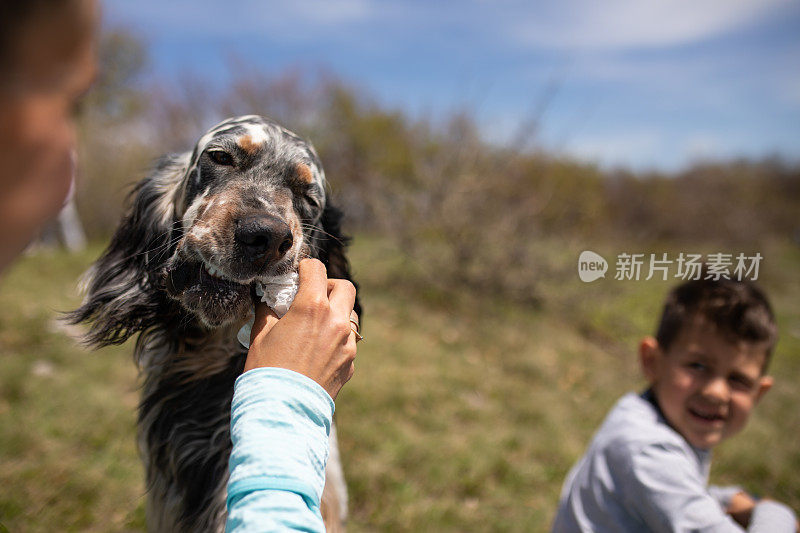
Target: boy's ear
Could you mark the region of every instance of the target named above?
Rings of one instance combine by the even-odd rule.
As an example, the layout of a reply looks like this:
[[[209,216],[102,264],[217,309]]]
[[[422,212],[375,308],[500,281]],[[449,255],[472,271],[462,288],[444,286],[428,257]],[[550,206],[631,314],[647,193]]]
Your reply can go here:
[[[774,381],[772,376],[762,376],[759,381],[758,385],[758,389],[755,400],[757,404],[760,400],[772,386]]]
[[[641,368],[644,375],[650,384],[654,383],[657,377],[659,360],[662,355],[660,347],[656,339],[652,335],[642,339],[639,345],[639,356]]]

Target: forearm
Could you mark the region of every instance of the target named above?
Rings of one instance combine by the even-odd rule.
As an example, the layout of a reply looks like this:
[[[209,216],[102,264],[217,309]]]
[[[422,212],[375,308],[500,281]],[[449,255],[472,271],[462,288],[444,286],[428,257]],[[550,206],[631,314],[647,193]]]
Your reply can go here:
[[[228,484],[228,531],[247,531],[255,525],[260,532],[271,528],[284,530],[324,531],[319,506],[325,479],[325,465],[328,453],[328,438],[334,406],[330,396],[312,380],[292,371],[276,368],[260,368],[245,373],[237,380],[232,404],[231,435],[233,446],[230,462],[230,476]]]

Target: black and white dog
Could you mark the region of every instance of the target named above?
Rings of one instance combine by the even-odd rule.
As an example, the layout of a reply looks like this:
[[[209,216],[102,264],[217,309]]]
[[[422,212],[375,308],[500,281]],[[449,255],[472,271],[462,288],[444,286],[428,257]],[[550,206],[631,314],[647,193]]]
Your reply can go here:
[[[96,347],[121,343],[137,333],[134,355],[144,378],[139,414],[139,442],[146,468],[148,530],[162,532],[220,531],[224,530],[227,471],[230,448],[229,425],[233,382],[242,372],[246,351],[237,342],[236,334],[253,309],[254,284],[293,271],[303,257],[317,257],[326,264],[329,277],[351,279],[340,228],[341,212],[327,202],[326,183],[319,159],[310,143],[260,115],[228,119],[204,134],[191,152],[169,155],[133,190],[131,203],[108,247],[86,275],[84,303],[68,317],[74,323],[91,322],[85,341]],[[329,531],[339,529],[346,514],[346,492],[334,438],[321,510]]]

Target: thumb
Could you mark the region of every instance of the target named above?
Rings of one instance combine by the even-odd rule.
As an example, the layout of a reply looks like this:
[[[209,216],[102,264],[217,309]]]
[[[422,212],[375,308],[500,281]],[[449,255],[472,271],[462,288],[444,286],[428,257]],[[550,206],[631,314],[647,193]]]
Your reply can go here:
[[[279,319],[273,310],[266,304],[262,302],[257,302],[255,308],[255,314],[254,323],[251,329],[250,341],[252,345],[256,337],[259,335],[268,333],[277,323]]]
[[[315,299],[327,294],[328,279],[325,265],[320,260],[307,258],[302,260],[299,264],[298,269],[298,289],[294,300],[299,304],[310,299]]]

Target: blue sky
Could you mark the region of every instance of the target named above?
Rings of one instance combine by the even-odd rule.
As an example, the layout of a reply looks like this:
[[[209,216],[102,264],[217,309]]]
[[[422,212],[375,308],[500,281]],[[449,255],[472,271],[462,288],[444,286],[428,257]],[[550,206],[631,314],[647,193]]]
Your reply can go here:
[[[800,161],[800,3],[796,0],[589,0],[535,1],[303,0],[284,2],[261,0],[168,0],[105,0],[104,15],[107,25],[130,27],[148,42],[153,75],[176,78],[177,73],[189,71],[216,84],[227,75],[226,62],[234,55],[266,73],[280,73],[290,68],[331,71],[389,108],[401,108],[412,116],[444,117],[465,107],[474,110],[489,140],[501,142],[509,138],[515,127],[543,109],[537,142],[545,148],[609,166],[676,170],[695,160],[746,156],[755,158],[776,154],[792,161]]]

